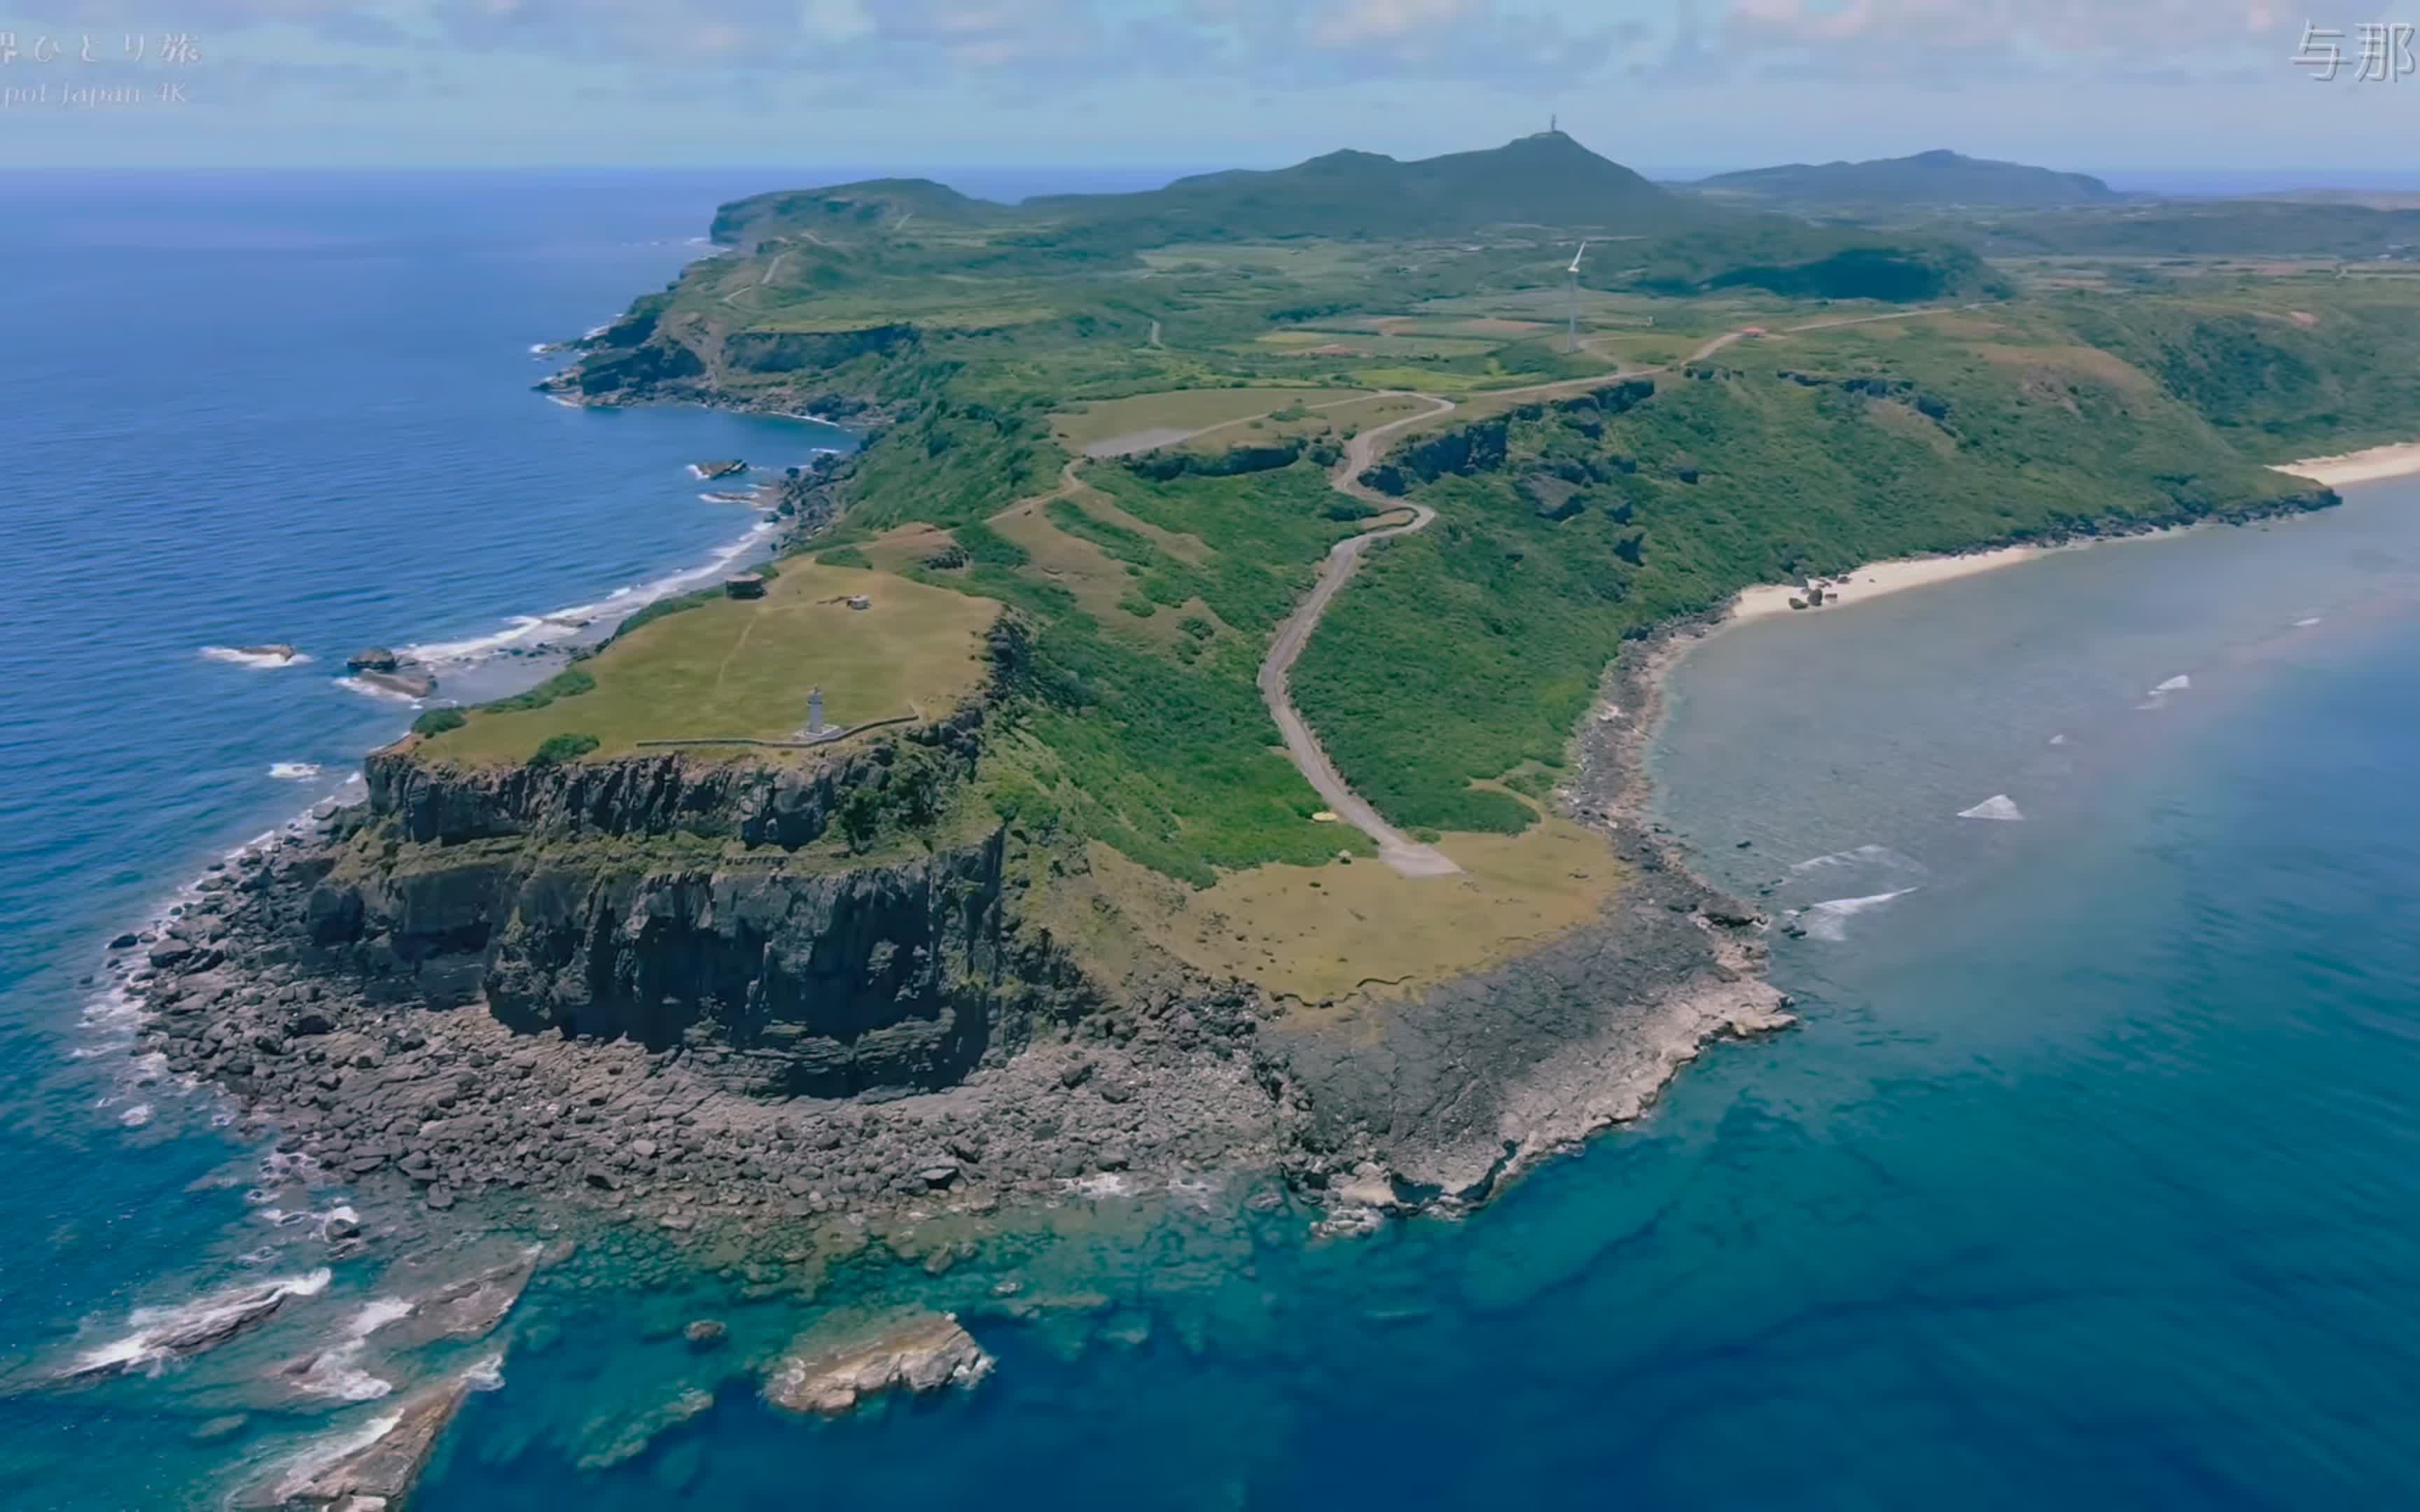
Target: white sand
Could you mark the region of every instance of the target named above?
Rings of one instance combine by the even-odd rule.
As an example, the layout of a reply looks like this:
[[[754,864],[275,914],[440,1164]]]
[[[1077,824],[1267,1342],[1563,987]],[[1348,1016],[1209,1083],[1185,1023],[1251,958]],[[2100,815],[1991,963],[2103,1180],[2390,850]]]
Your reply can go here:
[[[2278,466],[2274,471],[2312,480],[2331,487],[2335,487],[2420,473],[2420,442],[2386,445],[2349,454],[2303,460]]]
[[[2056,548],[2016,546],[1956,556],[1893,560],[1863,565],[1846,574],[1844,586],[1831,586],[1837,579],[1826,579],[1823,610],[1839,604],[1853,604],[1889,593],[1960,579],[2037,559]],[[1804,596],[1803,587],[1760,584],[1744,591],[1733,603],[1725,623],[1735,623],[1796,612],[1790,609],[1790,599]]]

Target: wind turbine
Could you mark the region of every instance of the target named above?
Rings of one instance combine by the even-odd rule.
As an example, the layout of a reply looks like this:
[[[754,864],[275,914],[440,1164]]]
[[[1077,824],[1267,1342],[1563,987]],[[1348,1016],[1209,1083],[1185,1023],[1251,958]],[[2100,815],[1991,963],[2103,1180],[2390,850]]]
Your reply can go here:
[[[1579,306],[1579,288],[1578,280],[1582,260],[1589,243],[1587,239],[1583,239],[1567,270],[1569,281],[1568,328],[1567,351],[1575,354],[1579,349],[1576,332],[1576,321]]]

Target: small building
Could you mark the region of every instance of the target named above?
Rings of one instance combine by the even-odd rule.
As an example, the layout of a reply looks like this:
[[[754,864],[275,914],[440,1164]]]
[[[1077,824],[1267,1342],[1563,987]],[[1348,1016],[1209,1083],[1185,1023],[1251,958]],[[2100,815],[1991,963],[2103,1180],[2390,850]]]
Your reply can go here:
[[[808,703],[808,715],[804,733],[811,738],[821,735],[826,730],[823,698],[820,687],[811,688]]]
[[[736,599],[756,599],[764,597],[766,593],[766,580],[760,573],[743,572],[726,578],[723,586],[727,596]]]
[[[862,594],[852,594],[846,596],[846,602],[851,610],[864,610],[870,609],[871,605],[870,596]]]

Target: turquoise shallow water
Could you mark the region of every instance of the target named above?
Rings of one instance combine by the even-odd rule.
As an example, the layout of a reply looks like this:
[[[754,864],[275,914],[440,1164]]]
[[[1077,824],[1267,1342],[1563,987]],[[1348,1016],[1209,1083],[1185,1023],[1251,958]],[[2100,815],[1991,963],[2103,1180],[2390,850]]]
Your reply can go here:
[[[2420,1332],[2410,1313],[2420,1064],[2420,802],[2407,778],[2420,737],[2407,669],[2420,650],[2420,489],[2391,486],[2320,521],[2107,548],[1924,594],[1721,638],[1683,670],[1663,757],[1666,814],[1749,887],[1816,856],[1887,843],[1902,860],[1854,857],[1777,887],[1776,905],[1825,903],[1873,867],[1916,890],[1778,951],[1777,977],[1805,998],[1801,1029],[1709,1054],[1648,1122],[1544,1172],[1466,1224],[1412,1226],[1361,1244],[1304,1248],[1293,1214],[1237,1222],[1221,1207],[951,1278],[1002,1369],[972,1399],[804,1429],[757,1408],[742,1387],[617,1474],[576,1471],[577,1401],[609,1400],[617,1328],[528,1357],[468,1418],[428,1504],[482,1510],[553,1494],[601,1506],[784,1506],[830,1496],[918,1505],[1456,1506],[1614,1501],[1653,1506],[2355,1506],[2410,1501],[2420,1465],[2404,1426],[2420,1394]],[[990,1319],[978,1299],[1000,1273],[1101,1295],[1097,1312],[1041,1324]],[[1998,792],[2033,816],[2016,825],[1954,817]],[[556,1399],[558,1428],[535,1432],[514,1399]],[[2192,683],[2149,709],[2148,689],[2180,674]]]
[[[532,1288],[495,1389],[470,1399],[415,1506],[787,1507],[875,1497],[902,1507],[1418,1505],[2307,1507],[2404,1504],[2419,1487],[2420,1334],[2406,1299],[2420,1256],[2420,485],[2381,485],[2320,518],[2115,548],[1717,638],[1682,668],[1660,760],[1664,815],[1733,884],[1800,914],[1810,938],[1778,942],[1775,974],[1805,1001],[1800,1029],[1709,1052],[1647,1122],[1544,1170],[1471,1220],[1309,1246],[1300,1211],[1249,1212],[1240,1180],[1172,1204],[1072,1204],[934,1277],[919,1267],[844,1269],[815,1306],[909,1291],[955,1309],[1002,1363],[977,1394],[824,1426],[759,1407],[744,1369],[805,1317],[776,1257],[702,1272],[629,1240],[595,1244]],[[682,511],[694,485],[604,492],[718,447],[714,417],[607,417],[559,452],[530,442],[520,344],[591,321],[681,255],[665,244],[568,288],[559,260],[519,285],[474,260],[497,306],[398,344],[474,347],[445,402],[498,418],[482,467],[586,480],[556,515],[544,486],[450,504],[432,477],[350,513],[364,533],[308,537],[307,570],[261,564],[301,516],[240,514],[259,486],[187,499],[256,440],[139,495],[131,441],[59,448],[40,487],[9,501],[49,531],[5,643],[14,711],[4,789],[7,1116],[0,1128],[0,1351],[37,1363],[116,1335],[131,1307],[304,1262],[239,1196],[253,1163],[171,1098],[133,1131],[102,1066],[70,1060],[90,946],[206,856],[304,797],[258,775],[271,759],[342,759],[401,717],[322,685],[327,666],[256,675],[192,655],[222,636],[350,641],[466,634],[678,563],[728,522]],[[84,1393],[0,1396],[0,1505],[84,1509],[208,1504],[247,1465],[380,1408],[261,1402],[259,1369],[340,1330],[365,1281],[342,1269],[327,1292],[209,1364]],[[411,469],[410,446],[327,420],[288,426],[299,487]],[[373,322],[341,356],[351,404],[388,349]],[[701,1355],[676,1331],[703,1315],[729,1321],[731,1344]],[[124,615],[92,614],[91,582],[125,573]],[[2028,817],[2011,825],[1956,816],[1997,795]],[[528,532],[518,567],[474,531]],[[207,1444],[193,1430],[240,1408],[245,1426]],[[439,255],[417,242],[386,255],[398,270]],[[198,541],[215,547],[211,574],[180,572]],[[616,451],[629,423],[673,428]]]

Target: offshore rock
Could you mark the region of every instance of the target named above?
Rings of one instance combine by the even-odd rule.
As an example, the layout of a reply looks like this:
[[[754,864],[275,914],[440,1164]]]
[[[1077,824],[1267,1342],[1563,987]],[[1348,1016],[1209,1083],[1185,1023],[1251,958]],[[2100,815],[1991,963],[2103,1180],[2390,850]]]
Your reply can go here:
[[[324,1268],[304,1275],[212,1294],[178,1307],[155,1311],[137,1311],[134,1331],[115,1343],[88,1351],[54,1378],[63,1381],[97,1380],[186,1358],[214,1348],[269,1319],[291,1295],[312,1296],[326,1288],[332,1276]]]
[[[996,1362],[949,1314],[915,1317],[845,1342],[821,1347],[802,1341],[773,1366],[764,1393],[768,1403],[796,1412],[835,1416],[848,1412],[866,1397],[899,1388],[920,1396],[951,1387],[970,1390],[993,1370]]]
[[[280,1474],[237,1498],[236,1506],[271,1512],[399,1512],[426,1467],[438,1441],[472,1388],[468,1378],[454,1378],[424,1391],[392,1411],[371,1419],[360,1435],[340,1439],[288,1464]]]

